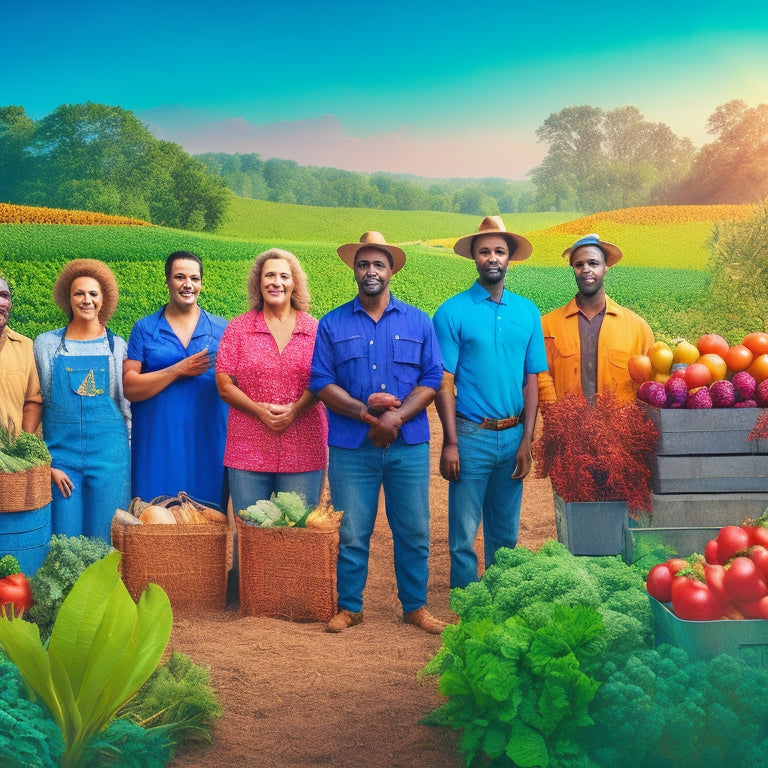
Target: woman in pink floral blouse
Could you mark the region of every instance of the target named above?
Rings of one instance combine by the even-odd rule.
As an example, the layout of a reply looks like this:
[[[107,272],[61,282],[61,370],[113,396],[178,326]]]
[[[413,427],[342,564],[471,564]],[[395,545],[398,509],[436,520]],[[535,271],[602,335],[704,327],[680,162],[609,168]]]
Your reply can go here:
[[[216,366],[216,382],[221,398],[230,406],[224,459],[228,472],[233,506],[236,512],[279,491],[294,491],[304,495],[309,506],[317,506],[327,463],[327,419],[324,407],[307,389],[318,321],[307,312],[310,300],[306,276],[294,254],[280,249],[271,249],[258,256],[251,271],[248,286],[251,309],[229,321],[220,342]]]

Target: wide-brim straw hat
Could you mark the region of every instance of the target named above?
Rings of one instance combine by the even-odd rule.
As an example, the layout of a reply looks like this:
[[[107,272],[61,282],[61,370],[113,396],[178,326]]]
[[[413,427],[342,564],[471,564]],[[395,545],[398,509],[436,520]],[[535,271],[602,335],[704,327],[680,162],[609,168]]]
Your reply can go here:
[[[488,216],[483,219],[479,226],[478,231],[457,240],[454,246],[454,251],[461,256],[472,259],[472,245],[474,238],[480,235],[500,235],[506,240],[509,246],[511,261],[523,261],[531,255],[533,248],[532,244],[524,237],[518,234],[508,232],[500,216]]]
[[[338,255],[350,268],[354,268],[355,257],[358,251],[365,247],[374,247],[387,253],[392,257],[392,270],[393,274],[399,271],[405,265],[406,259],[404,251],[398,247],[386,243],[384,236],[379,231],[368,231],[363,234],[358,243],[350,243],[340,246],[337,250]]]
[[[102,293],[102,305],[99,311],[99,321],[105,325],[113,315],[117,307],[119,294],[116,280],[110,268],[104,263],[95,259],[75,259],[65,266],[57,279],[53,288],[53,297],[55,302],[68,317],[71,313],[71,287],[74,280],[80,277],[90,277],[96,280],[100,285]]]
[[[589,245],[597,247],[604,252],[606,265],[608,267],[612,266],[622,259],[622,252],[616,245],[609,242],[600,240],[599,235],[594,233],[584,236],[563,252],[562,257],[568,257],[570,263],[574,251],[580,247]]]

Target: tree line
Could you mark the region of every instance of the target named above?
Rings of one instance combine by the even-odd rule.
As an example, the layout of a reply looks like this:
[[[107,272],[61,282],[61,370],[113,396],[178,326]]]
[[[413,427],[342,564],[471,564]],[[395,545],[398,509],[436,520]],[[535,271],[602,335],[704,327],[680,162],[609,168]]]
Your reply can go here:
[[[366,174],[327,167],[303,166],[292,160],[273,158],[264,160],[257,154],[204,153],[197,156],[211,172],[221,177],[225,185],[239,196],[276,202],[304,205],[380,209],[445,211],[481,215],[528,211],[533,201],[533,184],[528,181],[511,181],[498,178],[472,179],[427,179],[410,175],[387,173]]]
[[[218,227],[226,211],[229,194],[220,178],[211,173],[202,162],[188,154],[177,144],[156,139],[130,110],[90,102],[76,105],[62,105],[40,120],[32,120],[21,106],[0,107],[0,201],[19,204],[91,211],[127,216],[182,229],[213,231]]]

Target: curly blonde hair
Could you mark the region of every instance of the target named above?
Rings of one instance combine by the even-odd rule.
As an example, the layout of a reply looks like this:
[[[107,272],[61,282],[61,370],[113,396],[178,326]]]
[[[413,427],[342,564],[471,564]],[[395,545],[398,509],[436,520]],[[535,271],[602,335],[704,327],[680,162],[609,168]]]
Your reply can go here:
[[[269,259],[284,259],[289,265],[294,285],[290,301],[292,307],[298,311],[308,312],[311,298],[307,286],[307,277],[295,255],[288,251],[277,248],[272,248],[258,255],[251,270],[248,282],[248,290],[249,302],[252,309],[259,311],[263,309],[263,298],[261,290],[261,281],[264,265]]]
[[[104,262],[94,259],[75,259],[67,264],[62,270],[53,287],[53,297],[55,302],[69,318],[71,322],[73,315],[71,304],[71,287],[74,280],[80,277],[89,277],[95,279],[100,285],[102,293],[102,305],[99,311],[99,321],[105,325],[115,312],[118,302],[119,294],[116,280],[110,268]]]

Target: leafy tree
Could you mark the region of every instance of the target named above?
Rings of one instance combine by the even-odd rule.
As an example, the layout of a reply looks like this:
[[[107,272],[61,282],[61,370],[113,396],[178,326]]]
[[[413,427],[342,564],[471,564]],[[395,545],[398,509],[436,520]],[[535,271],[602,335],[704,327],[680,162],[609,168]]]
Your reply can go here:
[[[768,193],[768,104],[761,104],[751,109],[742,100],[732,100],[718,107],[708,120],[707,131],[716,138],[700,150],[689,176],[669,194],[670,201],[706,204],[731,203],[754,203],[763,199]]]
[[[715,226],[709,245],[713,254],[710,259],[711,277],[709,287],[710,298],[717,311],[721,312],[733,329],[734,339],[756,330],[768,331],[768,201],[764,201],[756,210],[751,218]]]
[[[649,123],[635,106],[626,106],[607,111],[591,106],[571,106],[550,115],[536,132],[538,140],[549,144],[548,152],[541,164],[529,173],[537,189],[533,205],[540,210],[552,209],[559,210],[575,209],[587,212],[648,204],[687,173],[695,151],[690,140],[678,138],[665,123]]]
[[[30,120],[19,107],[0,108],[0,169],[8,199],[18,203],[80,209],[147,218],[153,222],[180,227],[213,230],[225,213],[228,195],[219,178],[210,173],[202,163],[190,156],[178,145],[157,140],[129,110],[91,102],[83,104],[62,105],[38,122]]]

